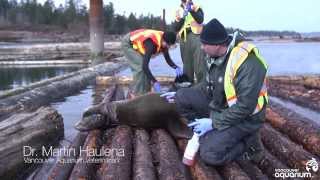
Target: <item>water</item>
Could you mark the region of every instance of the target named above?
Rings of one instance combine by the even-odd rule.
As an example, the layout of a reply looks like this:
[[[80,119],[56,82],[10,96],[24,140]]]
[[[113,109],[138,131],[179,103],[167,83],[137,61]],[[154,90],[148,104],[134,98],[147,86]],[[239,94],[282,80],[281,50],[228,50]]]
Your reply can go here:
[[[255,43],[260,50],[261,54],[263,55],[269,65],[269,70],[268,75],[303,75],[316,74],[320,74],[320,43],[295,43],[289,42],[291,43]]]
[[[269,67],[268,75],[299,75],[320,74],[320,43],[296,43],[292,42],[288,43],[271,43],[253,42],[259,49],[261,53],[268,63]],[[162,55],[161,54],[151,60],[149,66],[151,70],[154,75],[161,75],[174,76],[174,70],[167,65]],[[170,54],[175,63],[181,67],[182,67],[182,63],[181,59],[179,45],[177,48],[170,51]],[[131,71],[129,69],[121,73],[121,75],[131,75]]]
[[[36,82],[64,74],[82,69],[83,68],[87,66],[85,65],[69,66],[65,65],[63,66],[0,66],[0,91],[5,90],[12,89],[30,84]]]
[[[58,113],[62,115],[64,123],[64,135],[65,135],[64,139],[71,141],[73,140],[76,135],[78,131],[74,128],[74,125],[82,118],[82,114],[86,108],[88,108],[93,102],[92,95],[93,97],[93,90],[91,86],[90,86],[83,90],[78,94],[65,98],[65,100],[61,102],[52,103],[51,106],[57,110],[58,110]]]

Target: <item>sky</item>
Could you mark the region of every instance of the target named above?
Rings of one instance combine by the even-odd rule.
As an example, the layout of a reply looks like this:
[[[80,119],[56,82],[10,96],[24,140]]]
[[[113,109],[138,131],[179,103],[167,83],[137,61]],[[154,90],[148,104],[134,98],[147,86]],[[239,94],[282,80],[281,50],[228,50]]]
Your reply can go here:
[[[193,2],[199,4],[203,9],[205,16],[205,22],[209,22],[212,18],[216,18],[227,27],[239,28],[245,30],[291,30],[299,32],[320,32],[320,13],[319,9],[320,5],[320,0],[262,0],[219,0],[193,0]],[[103,0],[104,4],[113,3],[116,13],[128,15],[132,12],[138,15],[151,13],[158,16],[162,15],[162,9],[166,8],[167,15],[166,17],[167,23],[173,21],[175,11],[178,7],[181,1],[179,0]],[[59,5],[60,3],[64,4],[66,0],[54,0],[55,4]],[[79,0],[83,3],[89,6],[89,0]],[[38,2],[43,2],[46,0],[38,0]]]

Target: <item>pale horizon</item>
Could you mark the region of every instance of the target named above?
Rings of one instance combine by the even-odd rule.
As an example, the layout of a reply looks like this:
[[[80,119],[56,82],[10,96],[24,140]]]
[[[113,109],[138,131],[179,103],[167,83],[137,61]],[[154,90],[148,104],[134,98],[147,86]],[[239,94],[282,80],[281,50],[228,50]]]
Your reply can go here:
[[[295,31],[301,33],[305,33],[320,32],[320,13],[318,13],[318,7],[320,7],[320,1],[314,0],[297,1],[287,0],[278,1],[276,0],[269,0],[264,2],[253,0],[243,0],[241,1],[237,0],[223,1],[203,0],[195,0],[192,2],[200,4],[203,9],[205,16],[205,22],[207,22],[213,18],[216,18],[227,27],[238,28],[247,31],[258,31],[262,30],[271,31]],[[108,1],[103,1],[105,5],[112,1],[116,13],[128,16],[131,12],[138,15],[142,14],[146,15],[150,13],[156,16],[162,16],[162,9],[166,8],[166,20],[169,25],[174,19],[174,13],[181,1],[179,0],[138,0],[134,1],[124,0],[112,0]],[[65,5],[66,0],[54,0],[55,5],[57,8],[60,4]],[[89,0],[76,0],[86,5],[89,9]],[[38,2],[44,3],[46,0],[38,0]]]

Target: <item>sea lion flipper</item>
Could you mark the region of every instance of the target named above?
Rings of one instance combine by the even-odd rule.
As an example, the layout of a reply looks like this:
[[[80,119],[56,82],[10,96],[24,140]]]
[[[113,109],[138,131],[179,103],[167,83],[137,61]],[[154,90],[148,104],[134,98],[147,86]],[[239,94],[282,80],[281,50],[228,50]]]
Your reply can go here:
[[[167,130],[171,133],[170,134],[176,138],[181,139],[190,139],[192,137],[193,133],[191,129],[180,119],[175,119],[173,120],[168,120],[167,126]]]

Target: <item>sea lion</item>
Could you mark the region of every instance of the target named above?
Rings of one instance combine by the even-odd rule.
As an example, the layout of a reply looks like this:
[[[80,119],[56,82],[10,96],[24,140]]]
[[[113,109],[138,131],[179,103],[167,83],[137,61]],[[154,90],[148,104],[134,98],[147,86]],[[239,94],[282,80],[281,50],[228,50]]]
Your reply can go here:
[[[75,127],[81,131],[86,131],[97,128],[105,128],[114,125],[121,124],[125,124],[131,126],[149,129],[159,128],[163,128],[169,131],[174,137],[179,138],[191,138],[192,134],[193,134],[191,129],[187,127],[187,121],[182,118],[179,114],[174,103],[168,103],[165,98],[161,97],[160,98],[160,94],[152,93],[133,98],[132,100],[115,101],[110,103],[106,102],[103,102],[98,105],[94,106],[90,108],[85,112],[81,121],[77,123]],[[104,115],[104,118],[97,117],[93,119],[87,117],[95,114],[99,114]]]

